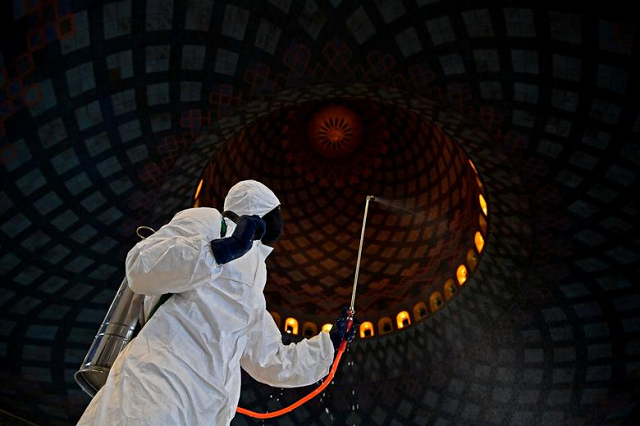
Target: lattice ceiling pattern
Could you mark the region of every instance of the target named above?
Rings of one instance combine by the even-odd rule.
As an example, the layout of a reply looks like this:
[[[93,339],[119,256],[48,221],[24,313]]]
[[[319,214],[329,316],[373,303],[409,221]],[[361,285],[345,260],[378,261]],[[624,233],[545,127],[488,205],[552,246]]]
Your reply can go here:
[[[409,110],[440,127],[466,150],[484,179],[491,219],[486,249],[466,288],[437,314],[395,334],[353,344],[348,364],[322,402],[314,402],[291,416],[290,422],[314,424],[618,424],[638,418],[640,351],[638,264],[640,257],[637,204],[640,124],[637,28],[631,3],[564,4],[436,1],[269,0],[265,2],[148,0],[96,3],[13,0],[0,15],[0,22],[13,36],[3,38],[0,59],[0,228],[2,288],[0,294],[0,409],[38,423],[73,424],[88,401],[72,378],[123,275],[123,257],[136,240],[132,231],[140,224],[160,226],[178,209],[188,207],[202,170],[224,143],[255,122],[288,105],[347,97],[352,82],[366,93],[359,97],[393,110]],[[294,200],[303,206],[336,183],[311,182],[293,168],[290,183],[310,190]],[[268,390],[247,379],[243,385],[243,405],[273,409]],[[371,193],[420,173],[389,166],[389,174],[379,175],[372,172]],[[258,155],[246,162],[266,172]],[[403,169],[412,163],[390,155]],[[406,188],[409,199],[422,191]]]
[[[320,324],[332,321],[350,295],[359,241],[365,197],[370,194],[392,200],[416,214],[377,203],[371,205],[360,274],[359,316],[373,321],[412,308],[418,301],[427,301],[434,291],[440,291],[442,286],[473,246],[473,236],[480,228],[477,178],[464,151],[440,129],[403,108],[355,100],[344,102],[368,118],[362,120],[365,129],[362,146],[354,152],[341,158],[321,158],[303,130],[316,114],[315,103],[306,103],[275,112],[258,120],[224,143],[204,172],[204,182],[198,198],[198,205],[220,207],[228,189],[237,181],[250,178],[259,179],[273,189],[282,202],[285,231],[268,263],[270,274],[266,294],[270,309]],[[333,176],[335,170],[324,167],[322,163],[335,164],[337,160],[346,163],[337,169],[350,171],[350,177]],[[356,164],[366,164],[366,157],[381,143],[386,144],[369,167],[358,169]],[[299,159],[305,161],[302,174],[295,173]]]

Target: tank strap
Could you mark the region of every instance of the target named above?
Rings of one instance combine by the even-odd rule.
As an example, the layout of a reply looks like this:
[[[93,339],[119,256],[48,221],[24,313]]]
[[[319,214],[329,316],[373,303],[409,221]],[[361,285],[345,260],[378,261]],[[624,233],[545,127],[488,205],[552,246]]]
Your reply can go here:
[[[232,221],[236,222],[239,216],[230,211],[225,211],[221,220],[221,238],[225,237],[227,230],[227,226],[224,219],[226,217],[230,218]],[[166,293],[168,294],[163,294],[160,298],[158,302],[153,308],[150,313],[149,317],[146,322],[148,322],[158,309],[162,305],[174,294],[172,293]]]
[[[152,309],[146,322],[148,322],[152,317],[161,305],[162,305],[174,294],[172,293],[168,293],[161,295],[161,296],[158,302]]]

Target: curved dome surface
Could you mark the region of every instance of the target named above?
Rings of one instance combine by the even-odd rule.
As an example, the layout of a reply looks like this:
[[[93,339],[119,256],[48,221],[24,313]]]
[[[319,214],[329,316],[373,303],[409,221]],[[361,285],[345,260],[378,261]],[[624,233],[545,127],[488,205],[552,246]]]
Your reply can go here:
[[[375,321],[408,309],[439,291],[474,246],[473,239],[479,227],[481,183],[464,150],[438,127],[405,108],[361,99],[329,99],[321,102],[312,101],[270,112],[228,139],[206,167],[198,200],[199,206],[219,206],[229,188],[237,181],[250,178],[259,179],[273,190],[281,200],[286,229],[268,260],[269,280],[265,291],[269,308],[285,315],[322,324],[330,321],[350,299],[362,222],[365,197],[371,193],[381,201],[370,205],[360,272],[356,309],[360,318]],[[362,143],[349,154],[338,158],[319,156],[313,139],[303,131],[333,104],[348,109],[362,124]]]

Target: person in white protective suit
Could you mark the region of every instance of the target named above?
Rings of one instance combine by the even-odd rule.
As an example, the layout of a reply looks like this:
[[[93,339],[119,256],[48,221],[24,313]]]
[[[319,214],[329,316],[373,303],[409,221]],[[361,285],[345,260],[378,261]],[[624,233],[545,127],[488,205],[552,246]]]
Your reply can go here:
[[[228,425],[234,416],[240,395],[241,367],[258,381],[277,387],[295,387],[313,384],[329,373],[336,347],[343,338],[353,339],[357,326],[346,332],[344,319],[328,333],[324,332],[296,344],[282,345],[280,331],[266,308],[263,292],[267,276],[265,260],[273,249],[264,243],[274,243],[282,229],[279,200],[271,190],[257,181],[241,181],[230,189],[224,203],[224,217],[217,209],[200,207],[181,211],[153,235],[139,242],[126,256],[126,274],[131,290],[145,295],[145,314],[149,315],[160,294],[174,293],[153,314],[138,334],[117,358],[104,385],[89,404],[78,425]]]

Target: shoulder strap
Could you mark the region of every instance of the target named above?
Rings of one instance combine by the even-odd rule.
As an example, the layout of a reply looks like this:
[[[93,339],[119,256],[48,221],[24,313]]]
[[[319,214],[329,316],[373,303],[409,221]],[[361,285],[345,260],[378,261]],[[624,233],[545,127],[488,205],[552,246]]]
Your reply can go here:
[[[161,305],[162,305],[174,294],[172,293],[168,293],[161,295],[161,296],[158,302],[152,309],[147,319],[147,323],[149,321]]]

